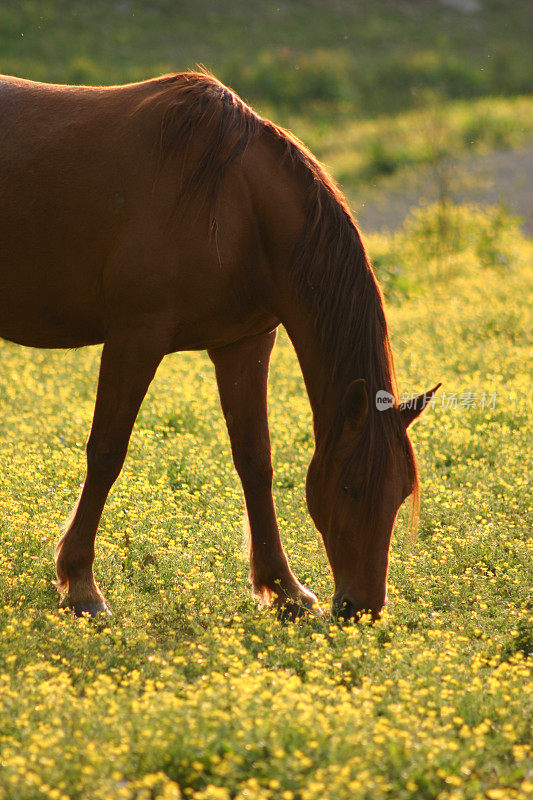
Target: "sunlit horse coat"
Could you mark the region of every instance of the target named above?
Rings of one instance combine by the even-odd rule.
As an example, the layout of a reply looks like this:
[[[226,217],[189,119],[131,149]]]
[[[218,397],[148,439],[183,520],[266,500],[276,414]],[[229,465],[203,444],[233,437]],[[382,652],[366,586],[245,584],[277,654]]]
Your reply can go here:
[[[209,75],[184,73],[114,88],[58,86],[0,77],[0,336],[33,347],[73,347],[104,343],[93,425],[87,447],[87,475],[81,495],[56,552],[58,587],[77,612],[105,610],[105,601],[93,578],[94,541],[106,497],[123,464],[132,427],[147,389],[164,354],[183,349],[207,349],[214,363],[235,464],[242,481],[250,525],[251,577],[256,592],[279,603],[292,615],[317,600],[293,575],[280,541],[271,490],[272,476],[266,402],[269,357],[279,322],[285,326],[297,352],[313,412],[316,449],[308,474],[307,495],[310,512],[323,537],[335,580],[334,604],[347,616],[367,608],[376,616],[385,600],[388,553],[392,528],[400,504],[417,486],[415,461],[406,429],[431,396],[430,391],[408,410],[395,404],[379,412],[373,399],[380,389],[396,396],[394,372],[381,296],[352,216],[340,191],[313,156],[294,136],[255,114],[234,93]]]

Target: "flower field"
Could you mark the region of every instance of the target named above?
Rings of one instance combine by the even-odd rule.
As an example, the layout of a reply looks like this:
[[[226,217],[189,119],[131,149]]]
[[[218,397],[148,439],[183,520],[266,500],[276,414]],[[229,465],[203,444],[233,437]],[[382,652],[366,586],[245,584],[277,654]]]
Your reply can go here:
[[[141,410],[123,472],[112,491],[100,526],[95,571],[114,615],[80,621],[57,606],[52,555],[59,528],[72,506],[84,475],[84,448],[91,421],[100,349],[39,352],[0,342],[0,799],[5,800],[116,800],[189,798],[193,800],[419,800],[525,800],[533,795],[530,737],[532,695],[531,558],[531,308],[533,247],[503,210],[451,207],[420,210],[397,234],[368,236],[367,244],[383,286],[401,390],[413,395],[442,380],[439,397],[412,431],[420,463],[422,502],[418,536],[411,535],[407,508],[401,512],[392,541],[388,608],[378,623],[338,624],[327,614],[333,586],[324,551],[304,505],[304,481],[313,446],[310,409],[295,356],[285,335],[279,337],[272,363],[269,400],[277,503],[283,539],[298,578],[317,593],[326,614],[282,625],[271,610],[258,607],[250,596],[242,537],[243,502],[218,401],[212,366],[204,353],[174,354],[163,361]]]

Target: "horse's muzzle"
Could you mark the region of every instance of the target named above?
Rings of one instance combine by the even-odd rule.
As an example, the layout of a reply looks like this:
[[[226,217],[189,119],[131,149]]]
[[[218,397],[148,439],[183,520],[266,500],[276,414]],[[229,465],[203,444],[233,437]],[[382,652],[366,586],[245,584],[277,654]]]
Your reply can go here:
[[[361,606],[353,602],[348,596],[344,595],[339,599],[333,601],[332,612],[335,618],[346,621],[353,620],[357,621],[363,614],[371,614],[373,620],[375,620],[379,617],[380,611],[366,607]]]
[[[357,619],[357,618],[361,612],[349,597],[345,596],[338,600],[334,600],[332,609],[334,617],[347,621],[351,619]]]

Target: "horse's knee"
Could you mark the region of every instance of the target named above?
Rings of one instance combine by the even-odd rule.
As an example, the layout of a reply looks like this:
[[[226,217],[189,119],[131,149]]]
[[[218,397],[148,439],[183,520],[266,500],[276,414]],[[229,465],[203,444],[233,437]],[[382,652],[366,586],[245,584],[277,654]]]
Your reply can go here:
[[[106,484],[112,484],[118,476],[121,470],[126,454],[126,447],[122,445],[117,446],[97,443],[89,439],[87,446],[87,456],[88,472],[90,477]]]
[[[246,447],[234,454],[234,459],[237,471],[243,483],[249,486],[267,487],[268,489],[272,484],[273,472],[269,449],[264,447]]]

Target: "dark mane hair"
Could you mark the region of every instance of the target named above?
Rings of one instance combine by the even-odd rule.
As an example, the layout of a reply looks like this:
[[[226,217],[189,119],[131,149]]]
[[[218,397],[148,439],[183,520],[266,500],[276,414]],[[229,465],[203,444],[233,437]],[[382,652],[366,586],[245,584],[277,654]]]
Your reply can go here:
[[[261,117],[230,89],[207,72],[173,74],[156,79],[158,90],[155,101],[162,103],[160,161],[173,157],[181,164],[180,198],[184,198],[203,189],[213,212],[226,169],[259,136],[269,136],[281,145],[286,163],[303,177],[307,185],[306,226],[289,268],[297,294],[314,315],[317,335],[330,368],[330,379],[339,383],[342,392],[355,378],[365,377],[369,402],[368,421],[354,457],[363,481],[370,514],[379,506],[379,490],[386,478],[387,465],[399,442],[403,443],[413,483],[415,509],[419,498],[416,459],[399,414],[393,408],[378,412],[374,404],[376,392],[381,389],[393,395],[397,405],[397,385],[382,296],[353,216],[339,187],[305,145],[290,132]],[[203,150],[194,169],[186,174],[187,154],[198,131],[202,134]],[[337,438],[342,424],[341,403],[339,416],[330,433],[331,443]]]

